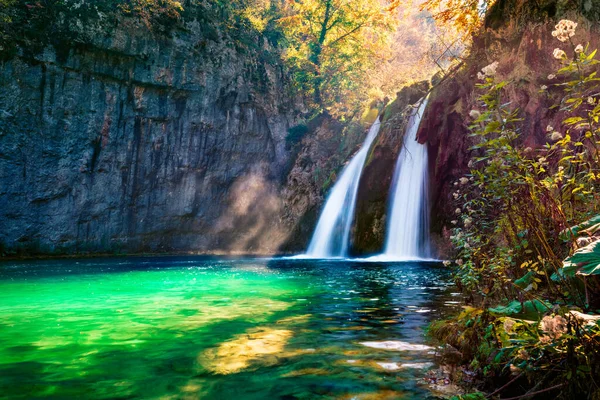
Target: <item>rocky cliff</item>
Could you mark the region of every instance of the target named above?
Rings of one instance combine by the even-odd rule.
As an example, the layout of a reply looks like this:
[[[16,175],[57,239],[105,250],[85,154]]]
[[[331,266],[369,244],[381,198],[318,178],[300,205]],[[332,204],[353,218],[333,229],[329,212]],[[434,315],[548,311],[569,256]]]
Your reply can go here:
[[[18,46],[0,62],[0,251],[5,254],[36,254],[98,252],[275,252],[289,231],[281,223],[282,204],[278,191],[287,174],[290,153],[286,150],[286,136],[302,104],[292,98],[282,64],[266,39],[260,39],[250,47],[239,47],[225,31],[208,34],[204,22],[191,18],[169,33],[152,32],[137,20],[121,18],[112,27],[78,27],[88,34],[70,42],[48,43],[35,51]]]
[[[551,33],[557,21],[563,17],[578,21],[577,35],[573,38],[577,43],[590,44],[591,48],[600,48],[598,21],[600,14],[600,5],[595,2],[585,1],[570,2],[551,0],[538,1],[534,5],[524,0],[501,0],[488,13],[485,28],[475,37],[470,56],[446,79],[438,83],[433,90],[418,133],[419,142],[428,143],[431,168],[432,218],[432,228],[443,256],[448,253],[448,239],[456,206],[452,193],[456,190],[455,183],[469,172],[469,160],[475,155],[470,149],[474,143],[468,127],[472,122],[469,112],[480,107],[476,99],[483,93],[476,88],[477,74],[483,67],[498,61],[497,80],[509,82],[507,102],[520,111],[519,117],[523,119],[520,132],[520,145],[534,149],[544,146],[548,141],[546,127],[549,125],[564,132],[567,127],[561,125],[566,115],[551,106],[559,103],[563,94],[560,77],[549,79],[550,74],[555,74],[561,64],[551,55],[556,47],[568,48],[552,37]]]
[[[302,251],[310,239],[321,206],[340,169],[364,139],[369,123],[342,123],[325,114],[301,124],[304,104],[292,89],[275,40],[246,26],[231,29],[222,14],[210,16],[192,8],[176,23],[151,29],[142,21],[90,6],[84,13],[76,9],[23,7],[9,41],[0,42],[0,256],[67,254],[195,252],[225,254],[270,254]]]

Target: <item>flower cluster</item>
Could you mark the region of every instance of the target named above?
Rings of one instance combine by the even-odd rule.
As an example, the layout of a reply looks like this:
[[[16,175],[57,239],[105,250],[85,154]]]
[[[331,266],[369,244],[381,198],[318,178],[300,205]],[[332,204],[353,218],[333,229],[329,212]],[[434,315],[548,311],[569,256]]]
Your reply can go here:
[[[555,30],[552,32],[552,36],[555,37],[562,42],[565,42],[575,35],[575,30],[578,24],[572,21],[568,20],[562,20],[555,26]]]
[[[494,76],[496,73],[497,68],[499,64],[497,61],[496,61],[491,64],[483,68],[482,71],[486,76]]]
[[[556,132],[552,132],[552,134],[550,136],[550,140],[556,142],[554,141],[558,141],[562,139],[563,139],[563,135],[559,132],[555,131]]]
[[[562,49],[556,48],[553,53],[553,57],[560,60],[561,59],[566,58],[566,54]]]
[[[543,332],[551,339],[557,339],[567,332],[567,322],[564,317],[558,315],[554,317],[549,316],[545,316],[540,323],[540,327]]]
[[[483,80],[488,77],[492,77],[496,74],[499,63],[496,61],[491,64],[483,68],[478,74],[478,79]]]
[[[563,135],[559,132],[554,130],[554,128],[550,125],[549,124],[546,128],[546,131],[551,141],[557,141],[562,139],[563,137]]]
[[[469,114],[471,118],[475,119],[476,120],[480,118],[481,117],[481,113],[477,110],[473,109],[474,110],[471,110]]]

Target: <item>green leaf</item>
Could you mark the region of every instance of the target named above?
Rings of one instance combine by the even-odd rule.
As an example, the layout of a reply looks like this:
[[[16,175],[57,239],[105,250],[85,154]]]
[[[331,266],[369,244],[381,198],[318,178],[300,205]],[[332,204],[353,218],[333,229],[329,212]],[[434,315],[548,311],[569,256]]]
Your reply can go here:
[[[524,317],[530,317],[527,319],[536,319],[539,315],[547,311],[552,307],[549,304],[536,299],[536,300],[527,301],[522,303],[522,304],[518,301],[513,301],[505,306],[500,306],[493,308],[489,308],[489,311],[495,314],[506,315],[521,315]]]
[[[476,393],[465,394],[463,395],[454,396],[449,400],[486,400],[486,395],[480,392],[476,392]]]
[[[575,237],[579,236],[582,233],[589,235],[592,235],[597,232],[600,228],[600,215],[596,215],[590,219],[580,224],[564,230],[560,232],[559,236],[562,241],[568,241]]]
[[[534,271],[529,271],[527,274],[520,278],[515,281],[515,285],[522,289],[526,288],[528,286],[534,281],[535,273]]]
[[[585,276],[594,275],[600,275],[600,240],[598,240],[582,248],[577,251],[570,257],[564,260],[563,265],[563,269],[566,275],[581,275]]]

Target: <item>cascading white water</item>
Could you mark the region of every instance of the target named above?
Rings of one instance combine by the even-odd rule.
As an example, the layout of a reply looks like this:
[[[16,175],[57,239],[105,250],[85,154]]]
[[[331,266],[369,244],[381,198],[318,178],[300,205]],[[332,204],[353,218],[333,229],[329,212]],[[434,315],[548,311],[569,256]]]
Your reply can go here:
[[[306,256],[313,258],[332,258],[347,257],[350,232],[353,220],[360,177],[370,148],[379,131],[380,123],[378,118],[372,126],[362,147],[343,170],[338,180],[335,184],[325,204],[307,251]]]
[[[399,260],[416,259],[422,259],[431,257],[429,238],[428,177],[428,169],[427,146],[418,143],[416,137],[423,113],[427,104],[427,99],[424,99],[415,113],[411,116],[405,133],[404,144],[398,158],[392,184],[390,201],[388,207],[388,225],[384,253],[382,258]]]

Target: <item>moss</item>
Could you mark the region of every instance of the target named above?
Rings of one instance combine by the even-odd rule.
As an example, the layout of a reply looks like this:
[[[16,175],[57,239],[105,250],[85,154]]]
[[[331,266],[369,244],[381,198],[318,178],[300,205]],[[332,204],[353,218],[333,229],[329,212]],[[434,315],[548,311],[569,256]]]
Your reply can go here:
[[[386,106],[383,112],[382,122],[384,123],[388,121],[395,113],[396,109],[397,109],[399,101],[397,97],[394,101]]]
[[[370,108],[365,110],[361,116],[361,122],[366,125],[369,125],[375,122],[379,114],[379,109],[377,108]]]
[[[289,147],[294,145],[300,142],[306,135],[309,131],[308,125],[304,124],[299,124],[299,125],[292,127],[288,129],[288,133],[286,137],[286,145]]]

